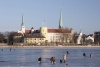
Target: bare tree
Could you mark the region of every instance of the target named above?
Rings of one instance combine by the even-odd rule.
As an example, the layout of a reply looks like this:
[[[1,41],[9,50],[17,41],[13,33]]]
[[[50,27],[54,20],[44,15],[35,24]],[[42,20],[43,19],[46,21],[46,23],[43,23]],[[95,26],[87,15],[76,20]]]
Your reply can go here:
[[[3,43],[4,41],[4,36],[0,31],[0,43]]]
[[[72,39],[73,39],[74,43],[77,44],[78,33],[76,32],[75,32]]]
[[[61,31],[61,35],[60,36],[61,42],[62,44],[66,43],[70,43],[69,42],[71,38],[71,36],[69,32],[71,30],[68,28],[62,28]]]
[[[14,36],[15,32],[10,32],[10,34],[8,36],[8,41],[9,39],[8,43],[9,45],[13,45],[14,40]]]

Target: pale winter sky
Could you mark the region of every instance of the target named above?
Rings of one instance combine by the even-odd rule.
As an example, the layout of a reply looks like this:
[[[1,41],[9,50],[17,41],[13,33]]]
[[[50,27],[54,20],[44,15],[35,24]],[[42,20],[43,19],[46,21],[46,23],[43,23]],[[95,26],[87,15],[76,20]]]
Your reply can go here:
[[[22,11],[24,15],[24,21],[26,29],[31,29],[31,27],[34,27],[34,29],[39,29],[42,25],[42,21],[45,20],[45,24],[43,24],[49,28],[58,28],[60,15],[60,8],[62,8],[62,17],[63,27],[66,27],[73,28],[75,32],[79,32],[80,30],[80,26],[81,28],[83,33],[88,34],[94,33],[94,31],[100,31],[100,0],[0,0],[0,31],[16,31],[20,30],[22,17]]]

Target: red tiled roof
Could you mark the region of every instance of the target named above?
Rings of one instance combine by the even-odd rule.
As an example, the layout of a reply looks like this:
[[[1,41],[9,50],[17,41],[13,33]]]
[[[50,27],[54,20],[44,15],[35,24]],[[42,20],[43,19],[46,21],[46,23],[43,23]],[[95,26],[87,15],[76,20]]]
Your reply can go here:
[[[31,30],[25,30],[26,35],[27,34],[31,33]]]
[[[48,33],[71,33],[71,29],[62,29],[58,28],[60,29],[48,29]]]

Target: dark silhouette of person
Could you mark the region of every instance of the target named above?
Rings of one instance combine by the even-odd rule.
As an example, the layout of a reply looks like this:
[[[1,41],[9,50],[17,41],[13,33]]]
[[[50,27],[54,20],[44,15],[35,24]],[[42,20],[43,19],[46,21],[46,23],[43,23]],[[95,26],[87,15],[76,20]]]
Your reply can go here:
[[[2,50],[3,52],[3,49]]]
[[[60,63],[62,63],[62,60],[60,60]]]
[[[68,50],[67,52],[67,56],[69,54]]]
[[[53,57],[50,58],[51,63],[53,63]]]
[[[38,62],[41,63],[42,62],[42,58],[40,58],[42,57],[38,58]]]
[[[53,65],[55,62],[55,57],[53,57]]]
[[[83,56],[86,57],[86,55],[87,54],[83,53]]]
[[[50,60],[53,65],[55,62],[55,57],[51,57]]]
[[[15,49],[14,50],[15,52]]]
[[[90,55],[90,58],[92,58],[92,52]]]
[[[11,52],[11,47],[10,50]]]

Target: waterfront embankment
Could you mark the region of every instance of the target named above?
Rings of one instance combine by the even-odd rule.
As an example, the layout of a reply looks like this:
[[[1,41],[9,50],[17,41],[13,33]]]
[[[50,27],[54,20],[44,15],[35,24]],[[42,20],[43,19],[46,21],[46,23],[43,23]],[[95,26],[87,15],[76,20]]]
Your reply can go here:
[[[100,48],[100,46],[0,46],[0,48]]]
[[[22,45],[24,46],[18,45],[8,45],[5,43],[0,43],[0,48],[100,48],[100,45],[70,45],[64,46],[60,45],[56,46],[38,46],[30,45],[31,46],[27,45],[29,46]]]

